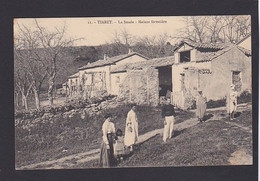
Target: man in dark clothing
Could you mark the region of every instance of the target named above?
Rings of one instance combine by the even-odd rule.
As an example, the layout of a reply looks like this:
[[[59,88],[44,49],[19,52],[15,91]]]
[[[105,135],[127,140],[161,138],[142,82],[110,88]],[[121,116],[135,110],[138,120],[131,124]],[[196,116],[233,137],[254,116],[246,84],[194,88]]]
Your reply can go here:
[[[163,141],[166,142],[168,138],[171,138],[172,136],[174,123],[175,119],[174,118],[175,114],[174,107],[171,103],[170,105],[170,99],[167,99],[165,105],[162,106],[162,117],[165,118],[164,125],[163,137]]]

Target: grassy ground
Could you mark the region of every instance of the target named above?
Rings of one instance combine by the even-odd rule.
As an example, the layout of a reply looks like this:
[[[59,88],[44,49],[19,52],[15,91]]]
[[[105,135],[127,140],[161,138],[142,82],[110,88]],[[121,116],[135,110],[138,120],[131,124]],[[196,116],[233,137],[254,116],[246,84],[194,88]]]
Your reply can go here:
[[[145,167],[182,166],[201,166],[210,165],[208,166],[226,165],[230,164],[229,160],[235,151],[244,151],[247,155],[252,156],[252,135],[249,131],[252,127],[252,116],[250,107],[239,113],[235,121],[230,122],[226,114],[226,110],[221,110],[207,111],[207,115],[214,115],[215,119],[213,120],[198,124],[180,131],[175,131],[173,138],[169,140],[166,144],[162,144],[162,136],[157,136],[142,144],[137,146],[137,148],[133,155],[129,157],[116,167],[140,167],[147,166]],[[98,160],[94,160],[89,162],[83,163],[75,166],[75,168],[94,168],[98,167]],[[243,129],[240,127],[250,128],[247,130]],[[243,160],[241,157],[237,160]],[[184,113],[183,116],[188,115]],[[234,123],[239,126],[231,124]]]
[[[89,116],[82,120],[79,113],[75,114],[71,117],[63,117],[62,114],[58,114],[54,117],[47,121],[41,121],[36,124],[32,122],[34,120],[26,120],[17,126],[15,132],[16,140],[16,165],[17,167],[43,161],[57,159],[69,155],[83,152],[100,147],[102,133],[101,128],[104,120],[103,116],[108,112],[112,113],[116,129],[120,128],[124,132],[126,116],[130,108],[129,104],[111,109],[104,110],[100,113],[91,117]],[[139,121],[139,133],[142,134],[155,129],[163,127],[163,120],[161,116],[160,108],[157,108],[145,106],[138,106],[137,114]],[[176,118],[176,122],[180,122],[187,119],[194,117],[194,113],[186,111],[177,111],[178,115]],[[29,124],[32,127],[28,127]]]
[[[175,132],[175,136],[165,144],[162,143],[162,137],[158,136],[138,146],[136,153],[118,165],[118,167],[136,167],[145,166],[149,167],[168,166],[182,166],[223,165],[229,165],[228,161],[232,153],[238,150],[244,150],[247,154],[252,156],[252,134],[236,126],[229,124],[227,119],[223,116],[220,120],[204,122],[193,127],[188,128],[180,132]],[[251,127],[252,121],[251,111],[247,110],[242,112],[240,116],[236,119],[235,123],[247,127]],[[221,111],[217,112],[221,115]]]

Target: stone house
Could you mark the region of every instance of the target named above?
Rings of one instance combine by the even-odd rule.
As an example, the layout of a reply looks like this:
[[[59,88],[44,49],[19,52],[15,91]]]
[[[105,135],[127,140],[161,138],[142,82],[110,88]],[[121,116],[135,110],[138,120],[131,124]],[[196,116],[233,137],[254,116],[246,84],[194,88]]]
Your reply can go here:
[[[88,97],[99,96],[102,94],[116,94],[115,84],[114,77],[111,76],[111,69],[112,69],[130,62],[135,63],[139,62],[146,61],[148,58],[136,52],[131,52],[133,51],[129,50],[129,53],[109,58],[105,53],[104,58],[104,59],[96,61],[79,68],[78,76],[79,84],[78,86],[79,94],[84,100]]]
[[[129,102],[134,102],[141,104],[158,105],[161,96],[167,96],[171,97],[172,103],[181,108],[187,108],[194,104],[198,90],[202,90],[208,100],[216,100],[224,98],[227,94],[229,92],[230,84],[234,83],[239,94],[246,90],[251,91],[251,53],[246,49],[234,44],[206,44],[184,41],[179,44],[174,53],[174,56],[152,59],[144,62],[125,64],[111,69],[111,79],[112,79],[115,91],[114,92],[119,98],[123,98]]]
[[[184,108],[190,107],[195,101],[198,90],[201,90],[208,100],[216,100],[224,98],[229,91],[231,83],[236,85],[236,90],[240,93],[246,90],[251,91],[251,54],[245,49],[233,44],[204,44],[185,41],[180,43],[174,54],[174,63],[172,66],[172,79],[173,87],[172,100],[175,105]]]

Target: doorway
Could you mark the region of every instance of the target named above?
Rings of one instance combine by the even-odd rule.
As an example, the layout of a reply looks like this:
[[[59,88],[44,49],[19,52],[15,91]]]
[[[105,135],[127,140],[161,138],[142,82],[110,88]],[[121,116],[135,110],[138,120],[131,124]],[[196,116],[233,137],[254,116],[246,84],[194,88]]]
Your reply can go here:
[[[167,96],[168,98],[169,94],[169,91],[171,94],[172,90],[172,67],[170,66],[166,66],[168,67],[160,67],[158,68],[159,76],[159,94],[160,98],[162,96]]]

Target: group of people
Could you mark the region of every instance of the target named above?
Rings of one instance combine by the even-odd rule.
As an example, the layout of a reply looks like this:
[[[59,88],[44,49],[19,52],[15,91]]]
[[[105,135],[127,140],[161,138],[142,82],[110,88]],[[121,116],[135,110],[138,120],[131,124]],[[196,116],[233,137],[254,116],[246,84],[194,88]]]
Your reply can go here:
[[[234,84],[231,84],[230,86],[230,90],[226,98],[226,103],[227,113],[229,114],[229,118],[230,120],[234,120],[235,119],[235,115],[237,108],[237,92]],[[204,118],[207,106],[206,105],[207,101],[205,96],[203,96],[202,91],[198,91],[198,94],[196,104],[197,109],[196,111],[196,115],[198,119],[197,120],[201,122],[206,120]]]
[[[138,122],[137,117],[135,112],[136,110],[136,105],[132,103],[131,109],[127,114],[125,130],[125,134],[124,138],[122,130],[118,129],[115,132],[115,127],[113,122],[111,122],[112,115],[110,114],[105,115],[105,121],[102,127],[103,134],[101,147],[100,162],[100,167],[108,167],[115,166],[118,161],[121,161],[126,154],[132,153],[134,149],[134,145],[138,142]],[[166,98],[162,107],[161,115],[164,119],[163,142],[166,143],[168,139],[172,138],[173,131],[174,127],[175,117],[175,113],[174,106],[169,102],[171,102],[169,98]],[[227,107],[227,111],[229,114],[230,120],[233,120],[236,111],[237,105],[237,93],[235,90],[235,85],[232,84],[230,87],[230,91],[227,97],[226,103]],[[196,103],[196,116],[199,122],[203,122],[207,106],[207,100],[200,89],[198,92]]]
[[[114,166],[123,159],[124,156],[129,154],[133,152],[134,150],[134,145],[137,143],[138,139],[138,122],[137,117],[135,112],[136,110],[136,106],[137,105],[133,104],[131,106],[131,110],[128,112],[126,122],[125,131],[125,135],[123,138],[123,133],[121,129],[117,129],[117,131],[115,131],[115,127],[113,122],[111,122],[112,115],[110,114],[106,114],[105,117],[105,121],[102,126],[102,131],[103,133],[101,146],[100,159],[99,166],[105,168]]]

